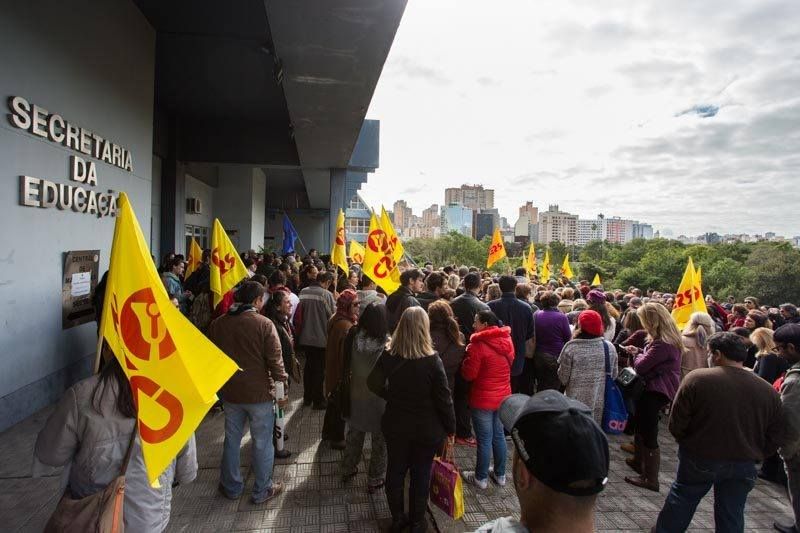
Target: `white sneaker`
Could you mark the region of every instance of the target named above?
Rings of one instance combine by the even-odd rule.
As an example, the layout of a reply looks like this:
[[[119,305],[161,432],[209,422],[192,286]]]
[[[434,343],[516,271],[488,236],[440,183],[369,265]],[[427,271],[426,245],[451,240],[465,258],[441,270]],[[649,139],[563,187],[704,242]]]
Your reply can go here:
[[[473,485],[482,490],[488,489],[488,479],[481,480],[477,479],[474,472],[468,472],[463,475],[464,481]]]
[[[503,488],[506,484],[506,475],[498,476],[493,472],[495,471],[491,471],[489,475],[493,482],[499,486]]]

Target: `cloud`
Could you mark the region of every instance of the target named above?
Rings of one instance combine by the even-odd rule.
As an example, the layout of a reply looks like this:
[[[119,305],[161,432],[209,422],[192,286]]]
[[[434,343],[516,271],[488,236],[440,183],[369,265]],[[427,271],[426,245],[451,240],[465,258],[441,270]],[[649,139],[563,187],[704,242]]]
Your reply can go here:
[[[720,109],[720,107],[715,105],[709,104],[703,104],[699,105],[695,105],[690,108],[683,111],[679,112],[674,115],[676,117],[687,115],[694,114],[702,118],[710,118],[716,116]]]
[[[494,78],[487,76],[482,76],[477,78],[477,83],[483,86],[488,87],[500,85],[500,81]]]
[[[452,82],[442,72],[414,61],[412,58],[400,56],[393,58],[391,62],[386,65],[388,69],[408,78],[417,79],[429,82],[436,85],[448,85]]]
[[[369,116],[381,120],[381,166],[364,187],[371,200],[390,205],[403,194],[416,212],[444,199],[444,188],[465,183],[481,183],[495,190],[496,208],[513,223],[519,206],[530,200],[542,210],[552,203],[583,217],[594,217],[598,212],[641,220],[677,234],[697,235],[714,228],[724,233],[762,233],[769,230],[788,236],[800,233],[796,212],[800,199],[800,43],[800,3],[789,0],[675,0],[671,2],[610,0],[601,4],[588,0],[566,0],[543,9],[533,3],[516,0],[489,11],[477,0],[409,3],[373,100]]]

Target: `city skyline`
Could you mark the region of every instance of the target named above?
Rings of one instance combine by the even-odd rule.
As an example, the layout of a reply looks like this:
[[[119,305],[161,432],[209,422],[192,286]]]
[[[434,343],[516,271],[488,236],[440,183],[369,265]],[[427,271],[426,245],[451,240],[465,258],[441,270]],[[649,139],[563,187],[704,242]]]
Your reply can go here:
[[[495,190],[495,205],[503,217],[514,218],[520,199],[529,198],[541,207],[557,202],[583,217],[611,211],[624,218],[646,220],[667,234],[776,232],[788,236],[800,235],[800,216],[765,217],[766,213],[792,213],[800,202],[800,190],[795,185],[800,173],[800,100],[795,89],[800,85],[800,42],[794,37],[800,4],[787,1],[593,3],[578,1],[542,5],[510,0],[489,9],[473,0],[409,3],[367,115],[381,121],[381,166],[363,188],[363,196],[370,204],[387,204],[401,197],[417,212],[442,198],[439,190],[477,182]]]

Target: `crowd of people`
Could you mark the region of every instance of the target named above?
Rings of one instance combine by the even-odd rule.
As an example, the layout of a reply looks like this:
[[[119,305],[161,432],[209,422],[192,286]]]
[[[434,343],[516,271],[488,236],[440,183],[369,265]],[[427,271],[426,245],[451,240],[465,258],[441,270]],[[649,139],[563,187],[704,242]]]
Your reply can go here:
[[[475,447],[476,468],[461,475],[478,490],[506,485],[509,443],[513,450],[510,471],[520,501],[521,519],[502,518],[484,526],[480,531],[593,530],[595,500],[608,480],[609,444],[601,428],[608,375],[634,374],[640,386],[627,394],[631,442],[623,445],[631,472],[625,481],[644,490],[660,491],[659,421],[668,416],[668,430],[679,445],[679,470],[653,530],[661,532],[685,531],[701,498],[714,486],[717,530],[743,531],[745,502],[757,476],[787,486],[796,524],[774,524],[779,531],[797,531],[800,507],[800,316],[795,305],[763,306],[755,298],[706,300],[707,313],[694,313],[681,331],[671,316],[675,295],[648,289],[608,290],[566,278],[541,280],[522,269],[501,277],[474,267],[407,267],[400,273],[400,287],[388,296],[354,264],[348,273],[340,273],[313,249],[306,256],[244,253],[248,278],[214,308],[209,285],[210,253],[206,250],[197,269],[184,279],[185,259],[172,253],[165,257],[159,269],[172,302],[241,368],[219,392],[226,421],[218,491],[227,498],[239,499],[244,489],[238,457],[246,421],[252,439],[253,504],[265,503],[281,493],[283,485],[272,477],[274,458],[292,454],[274,447],[275,406],[287,400],[276,395],[277,382],[286,390],[302,379],[304,408],[325,411],[322,444],[342,451],[341,478],[348,483],[356,474],[368,435],[371,448],[367,491],[384,490],[392,517],[391,531],[424,531],[433,457],[457,445]],[[111,356],[102,373],[71,388],[37,439],[36,458],[47,465],[72,464],[69,487],[77,496],[97,489],[116,473],[133,430],[131,392],[119,363]],[[172,482],[188,483],[197,471],[194,439],[162,476],[159,497],[141,498],[136,490],[126,495],[126,525],[147,524],[147,532],[166,528]],[[131,476],[140,475],[141,449],[134,444]],[[403,484],[410,477],[407,503]]]

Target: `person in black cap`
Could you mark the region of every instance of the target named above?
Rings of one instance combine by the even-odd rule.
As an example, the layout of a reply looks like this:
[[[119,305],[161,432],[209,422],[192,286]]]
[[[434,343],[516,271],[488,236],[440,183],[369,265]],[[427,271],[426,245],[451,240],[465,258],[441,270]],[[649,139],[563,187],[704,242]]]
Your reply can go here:
[[[592,417],[592,410],[582,403],[567,397],[555,390],[545,390],[531,397],[520,394],[511,395],[501,403],[499,416],[506,430],[510,432],[515,448],[512,463],[513,478],[521,509],[520,521],[505,516],[484,525],[475,532],[510,533],[522,533],[534,531],[568,531],[577,533],[594,531],[595,504],[597,496],[606,486],[609,467],[608,439]]]

